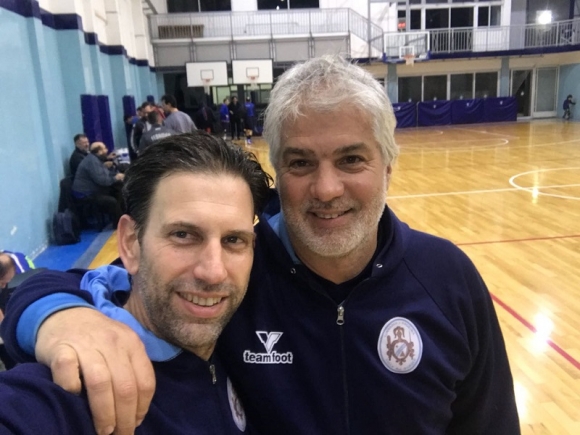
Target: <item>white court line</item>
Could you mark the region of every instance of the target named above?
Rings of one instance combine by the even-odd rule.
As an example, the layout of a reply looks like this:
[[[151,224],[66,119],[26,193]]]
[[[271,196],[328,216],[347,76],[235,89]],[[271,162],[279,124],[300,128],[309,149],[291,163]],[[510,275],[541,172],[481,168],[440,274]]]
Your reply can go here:
[[[448,152],[482,151],[488,151],[495,148],[500,147],[505,147],[505,145],[484,145],[480,146],[476,146],[461,148],[437,148],[437,149],[426,147],[422,150],[418,151],[411,151],[403,153],[405,154],[417,154],[422,153],[426,154],[431,153],[439,153],[443,151]],[[535,145],[531,144],[511,146],[505,148],[511,150],[521,148],[533,148],[551,146],[560,145],[564,145],[572,143],[580,142],[580,139],[574,139],[572,140],[539,144]],[[403,146],[401,150],[412,148]]]
[[[417,194],[405,195],[387,196],[387,199],[404,199],[411,198],[432,197],[447,196],[464,195],[475,194],[492,193],[514,191],[520,191],[533,192],[533,190],[537,188],[539,193],[551,196],[550,194],[541,193],[540,189],[551,189],[571,187],[580,187],[580,184],[569,184],[567,185],[554,185],[548,186],[526,187],[519,186],[510,188],[504,188],[480,190],[435,193]],[[568,198],[580,199],[575,197],[565,197]]]
[[[535,174],[543,172],[558,171],[572,170],[576,170],[580,169],[580,167],[566,167],[562,168],[551,168],[534,170],[521,173],[517,174],[513,176],[509,179],[509,183],[513,186],[520,190],[529,192],[533,192],[534,188],[532,187],[525,187],[518,185],[515,181],[518,177],[529,174]],[[541,195],[565,199],[580,200],[580,197],[564,195],[559,195],[540,191],[540,186],[537,191],[537,195]],[[574,187],[578,185],[570,184],[572,185],[561,185],[561,187]]]
[[[505,138],[516,139],[520,139],[521,137],[501,133],[497,133],[480,130],[474,129],[465,128],[457,127],[453,127],[453,129],[471,132],[474,132],[483,134],[496,135],[501,136]]]

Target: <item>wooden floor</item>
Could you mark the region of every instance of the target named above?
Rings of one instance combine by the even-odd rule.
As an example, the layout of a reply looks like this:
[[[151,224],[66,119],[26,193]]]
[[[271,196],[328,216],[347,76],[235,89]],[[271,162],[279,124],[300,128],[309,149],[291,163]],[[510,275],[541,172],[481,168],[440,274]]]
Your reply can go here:
[[[550,120],[524,123],[483,124],[448,127],[407,129],[398,131],[395,138],[401,147],[401,155],[395,169],[387,202],[399,217],[415,228],[447,238],[459,245],[474,261],[485,280],[494,299],[506,342],[515,381],[515,388],[523,434],[580,435],[580,124]],[[114,236],[93,262],[93,266],[104,264],[117,257]],[[250,148],[270,170],[267,147],[258,137]]]

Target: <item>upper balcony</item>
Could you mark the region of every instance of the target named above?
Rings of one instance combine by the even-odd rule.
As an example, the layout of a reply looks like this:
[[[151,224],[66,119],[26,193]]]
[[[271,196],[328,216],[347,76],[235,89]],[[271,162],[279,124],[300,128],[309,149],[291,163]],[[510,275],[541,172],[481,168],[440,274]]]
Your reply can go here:
[[[498,27],[454,28],[415,32],[385,32],[379,27],[351,9],[303,9],[270,11],[194,13],[154,15],[149,16],[149,28],[157,67],[181,67],[187,62],[244,59],[272,59],[276,62],[295,62],[329,53],[340,54],[348,58],[376,58],[391,62],[400,60],[404,54],[412,53],[423,59],[519,55],[580,50],[580,19],[557,22],[544,25],[533,24]]]

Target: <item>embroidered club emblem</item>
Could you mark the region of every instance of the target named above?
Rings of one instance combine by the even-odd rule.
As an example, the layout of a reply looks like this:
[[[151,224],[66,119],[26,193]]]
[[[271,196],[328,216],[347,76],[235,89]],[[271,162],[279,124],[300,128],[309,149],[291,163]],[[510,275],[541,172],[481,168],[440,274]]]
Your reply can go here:
[[[378,343],[378,353],[382,363],[389,371],[399,374],[411,373],[418,365],[421,359],[423,348],[421,337],[418,330],[412,322],[407,319],[400,317],[395,317],[387,322],[383,327],[380,333]]]
[[[233,419],[236,425],[240,431],[244,432],[246,427],[246,419],[245,412],[243,408],[242,404],[229,378],[227,378],[227,389],[228,399]]]

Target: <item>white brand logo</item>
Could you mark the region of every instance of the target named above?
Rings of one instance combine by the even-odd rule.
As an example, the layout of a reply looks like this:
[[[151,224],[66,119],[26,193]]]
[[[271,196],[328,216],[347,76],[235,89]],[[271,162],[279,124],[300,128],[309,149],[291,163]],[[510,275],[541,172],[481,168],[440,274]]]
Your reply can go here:
[[[412,322],[405,318],[399,317],[395,317],[387,322],[383,327],[379,336],[378,345],[378,353],[381,361],[388,370],[394,373],[402,374],[409,373],[416,369],[421,359],[423,350],[422,340],[418,330]]]
[[[229,378],[227,378],[227,389],[228,399],[233,418],[236,425],[240,431],[244,432],[246,427],[246,418],[244,410],[240,400]]]
[[[245,349],[243,356],[244,362],[255,364],[292,364],[293,360],[293,352],[279,353],[273,350],[274,346],[280,339],[283,334],[282,332],[278,332],[256,331],[256,334],[266,350],[266,353],[255,353]]]

